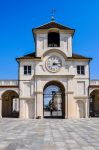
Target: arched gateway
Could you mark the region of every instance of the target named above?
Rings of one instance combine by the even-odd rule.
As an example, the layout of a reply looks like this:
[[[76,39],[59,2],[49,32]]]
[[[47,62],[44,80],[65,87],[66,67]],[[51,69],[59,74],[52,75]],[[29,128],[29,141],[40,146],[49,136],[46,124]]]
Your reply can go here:
[[[65,89],[64,87],[60,82],[56,81],[52,81],[48,82],[44,87],[43,92],[43,116],[49,118],[64,118],[65,116]]]
[[[93,90],[90,94],[90,116],[93,117],[99,117],[99,89],[97,89]]]
[[[5,91],[2,95],[2,117],[18,117],[19,115],[19,107],[18,109],[19,105],[19,98],[18,100],[19,95],[15,92],[17,91],[10,90]]]

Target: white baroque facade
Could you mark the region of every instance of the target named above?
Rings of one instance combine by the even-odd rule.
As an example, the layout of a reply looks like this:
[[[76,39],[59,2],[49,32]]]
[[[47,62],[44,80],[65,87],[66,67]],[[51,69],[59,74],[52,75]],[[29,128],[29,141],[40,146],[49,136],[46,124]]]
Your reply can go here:
[[[1,95],[0,102],[0,117],[14,116],[12,117],[18,116],[21,118],[42,118],[47,117],[76,118],[80,118],[89,117],[89,96],[90,74],[89,70],[91,58],[89,58],[73,53],[72,48],[72,41],[75,30],[64,26],[53,21],[49,23],[33,29],[33,33],[35,42],[35,46],[36,50],[32,53],[16,59],[19,65],[19,77],[18,81],[13,81],[10,86],[10,81],[6,82],[4,86],[3,80],[0,83],[0,97]],[[54,108],[51,102],[55,94],[60,93],[59,97],[55,96],[56,97],[61,98],[61,104],[57,104],[60,109]],[[57,100],[55,97],[55,103]],[[12,93],[12,98],[11,96]]]

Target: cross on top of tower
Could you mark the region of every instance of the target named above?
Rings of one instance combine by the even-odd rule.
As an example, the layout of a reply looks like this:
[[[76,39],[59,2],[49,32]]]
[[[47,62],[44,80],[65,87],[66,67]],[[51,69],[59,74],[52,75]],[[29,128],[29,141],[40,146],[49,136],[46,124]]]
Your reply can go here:
[[[55,13],[56,11],[53,7],[52,11],[52,15],[51,20],[53,23],[55,20]]]

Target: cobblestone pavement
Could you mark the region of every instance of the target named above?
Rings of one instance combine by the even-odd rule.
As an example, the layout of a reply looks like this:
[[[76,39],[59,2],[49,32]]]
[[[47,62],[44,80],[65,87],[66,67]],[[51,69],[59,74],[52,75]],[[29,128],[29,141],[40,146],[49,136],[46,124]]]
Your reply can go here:
[[[0,122],[0,150],[99,150],[99,118],[93,118],[91,119],[80,119],[76,120],[62,119],[51,119],[35,120],[31,120],[13,119],[1,119]]]

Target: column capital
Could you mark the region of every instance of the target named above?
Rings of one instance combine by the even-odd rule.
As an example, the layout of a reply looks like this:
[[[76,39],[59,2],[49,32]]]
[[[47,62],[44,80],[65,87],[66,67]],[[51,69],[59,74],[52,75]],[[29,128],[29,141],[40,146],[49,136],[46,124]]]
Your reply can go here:
[[[72,91],[67,91],[69,92],[65,92],[65,94],[74,94],[74,92]]]
[[[0,97],[0,118],[2,118],[2,99]]]
[[[39,92],[34,92],[34,94],[43,94],[43,92],[37,91]]]

